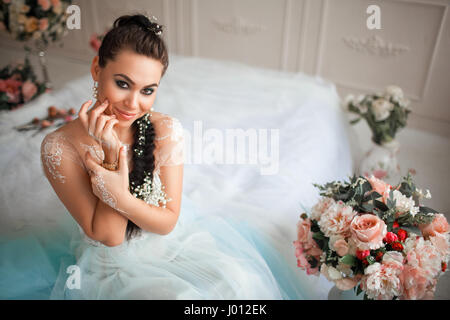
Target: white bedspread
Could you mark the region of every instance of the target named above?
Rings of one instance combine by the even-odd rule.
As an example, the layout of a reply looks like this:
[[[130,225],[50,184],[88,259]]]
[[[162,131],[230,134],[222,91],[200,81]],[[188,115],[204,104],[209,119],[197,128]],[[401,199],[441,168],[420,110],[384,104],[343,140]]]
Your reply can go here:
[[[197,203],[204,214],[228,215],[249,221],[269,234],[286,257],[296,263],[292,243],[296,236],[296,223],[301,212],[314,204],[318,197],[318,190],[311,184],[346,178],[352,171],[351,151],[347,133],[347,121],[339,107],[339,100],[334,85],[321,79],[299,73],[295,74],[250,67],[238,63],[176,56],[171,56],[169,69],[162,80],[154,106],[155,110],[171,115],[179,119],[187,133],[194,137],[194,125],[200,121],[204,132],[208,129],[214,129],[225,134],[225,129],[239,128],[256,132],[260,129],[269,131],[266,140],[270,142],[270,129],[279,129],[279,147],[278,170],[277,174],[261,175],[261,166],[248,164],[199,164],[192,159],[185,164],[184,193]],[[1,173],[0,196],[1,230],[17,228],[24,224],[50,223],[55,215],[65,209],[58,199],[43,175],[40,165],[39,154],[40,143],[48,130],[31,138],[31,132],[19,133],[11,127],[30,121],[34,116],[43,117],[49,105],[66,108],[73,107],[79,109],[82,103],[91,97],[92,80],[90,74],[73,81],[59,91],[44,95],[17,111],[0,113],[0,163]],[[331,285],[321,280],[324,298]]]

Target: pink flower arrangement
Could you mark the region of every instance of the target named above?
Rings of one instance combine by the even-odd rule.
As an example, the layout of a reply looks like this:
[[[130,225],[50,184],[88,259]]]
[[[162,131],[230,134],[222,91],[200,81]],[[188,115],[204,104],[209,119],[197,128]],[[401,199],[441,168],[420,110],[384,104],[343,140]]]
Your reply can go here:
[[[67,7],[72,3],[72,0],[41,0],[3,1],[0,5],[0,23],[4,29],[11,33],[15,39],[20,41],[37,40],[41,40],[46,47],[51,42],[55,42],[61,40],[67,32],[66,23],[68,16],[66,12]]]
[[[0,110],[13,110],[18,108],[27,102],[35,98],[45,91],[45,84],[38,82],[28,59],[25,59],[25,63],[20,63],[14,66],[11,64],[0,70]]]
[[[297,265],[311,275],[323,275],[329,280],[334,282],[337,288],[344,290],[354,289],[358,295],[363,291],[365,299],[385,300],[398,299],[432,299],[438,279],[446,270],[450,254],[450,227],[444,215],[418,203],[421,199],[430,197],[428,190],[426,196],[416,188],[409,173],[397,186],[392,186],[375,177],[352,177],[349,182],[333,182],[323,185],[314,185],[320,189],[321,199],[312,207],[310,218],[305,212],[301,215],[297,227],[297,238],[294,242]]]

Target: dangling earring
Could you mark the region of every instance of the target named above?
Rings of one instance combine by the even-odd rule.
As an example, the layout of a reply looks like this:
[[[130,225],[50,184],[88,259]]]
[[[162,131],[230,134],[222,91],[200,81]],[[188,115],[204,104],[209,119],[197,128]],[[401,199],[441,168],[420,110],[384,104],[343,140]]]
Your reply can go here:
[[[98,97],[98,82],[96,81],[94,81],[93,91],[93,95],[94,99],[96,99],[97,101]]]
[[[153,113],[154,110],[152,106],[150,110],[151,111],[150,113],[149,114],[150,118],[152,116],[152,112],[151,114],[152,111]]]

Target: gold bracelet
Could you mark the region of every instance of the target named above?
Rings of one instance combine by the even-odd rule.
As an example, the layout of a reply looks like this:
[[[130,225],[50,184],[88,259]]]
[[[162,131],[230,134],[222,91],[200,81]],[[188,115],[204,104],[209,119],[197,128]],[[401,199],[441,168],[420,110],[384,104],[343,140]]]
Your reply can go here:
[[[109,170],[114,171],[117,169],[117,165],[118,165],[117,161],[112,164],[107,163],[103,162],[102,165],[105,168]]]

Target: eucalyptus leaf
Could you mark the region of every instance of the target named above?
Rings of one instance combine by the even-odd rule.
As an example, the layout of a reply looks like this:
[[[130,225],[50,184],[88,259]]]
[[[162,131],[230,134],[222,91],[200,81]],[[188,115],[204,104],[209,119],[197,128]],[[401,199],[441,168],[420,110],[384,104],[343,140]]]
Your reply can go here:
[[[356,256],[349,254],[347,254],[339,259],[339,262],[350,266],[356,266],[357,262],[357,260]]]

